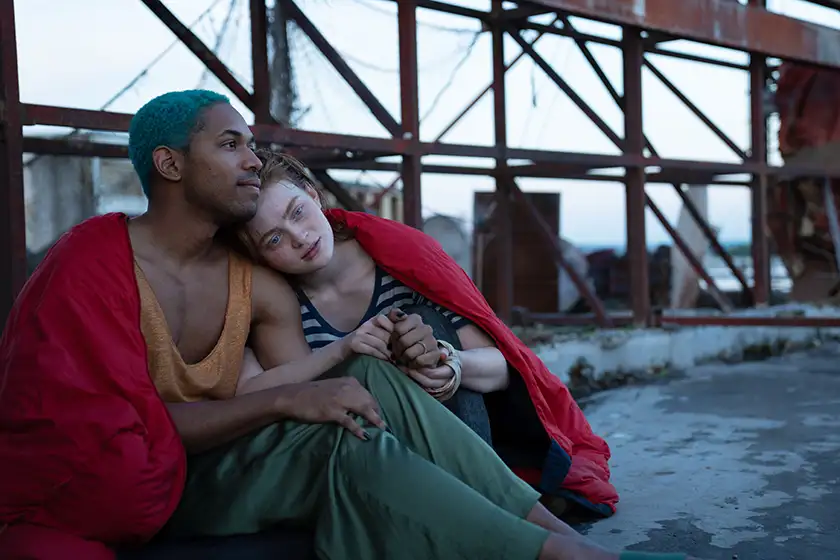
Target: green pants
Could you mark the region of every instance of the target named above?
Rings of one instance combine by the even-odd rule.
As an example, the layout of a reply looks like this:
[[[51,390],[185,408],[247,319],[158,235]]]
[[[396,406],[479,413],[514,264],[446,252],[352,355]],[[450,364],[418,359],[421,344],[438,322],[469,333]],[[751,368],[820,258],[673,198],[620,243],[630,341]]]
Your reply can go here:
[[[331,560],[422,559],[484,559],[535,560],[549,533],[523,519],[538,502],[539,494],[513,474],[486,443],[451,413],[390,364],[369,357],[357,357],[339,366],[338,374],[356,377],[374,396],[392,433],[365,426],[373,438],[364,442],[337,425],[315,425],[287,422],[270,426],[222,448],[189,459],[187,483],[181,504],[167,527],[167,534],[180,537],[255,533],[282,522],[314,526],[315,546],[318,557]]]

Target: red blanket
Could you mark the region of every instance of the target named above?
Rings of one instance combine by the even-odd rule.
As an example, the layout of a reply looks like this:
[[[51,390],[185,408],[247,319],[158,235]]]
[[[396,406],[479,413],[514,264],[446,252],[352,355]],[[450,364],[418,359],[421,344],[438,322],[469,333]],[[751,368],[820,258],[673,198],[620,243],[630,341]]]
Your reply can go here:
[[[614,512],[619,496],[610,482],[609,466],[610,450],[604,440],[593,433],[587,420],[565,386],[543,363],[494,313],[467,274],[448,256],[434,239],[420,231],[396,222],[357,212],[330,210],[327,215],[331,221],[345,223],[355,234],[356,239],[379,266],[400,281],[429,299],[472,321],[492,337],[510,365],[522,376],[534,407],[545,431],[553,442],[552,449],[547,451],[543,472],[533,473],[515,470],[523,479],[541,486],[543,491],[551,492],[557,489],[545,488],[546,481],[557,482],[566,490],[583,497],[600,511]]]
[[[180,499],[185,476],[185,454],[176,430],[148,375],[145,343],[139,328],[140,306],[125,215],[113,214],[88,220],[72,229],[57,242],[25,286],[14,307],[0,342],[0,526],[9,525],[0,535],[0,558],[107,558],[112,553],[97,543],[141,541],[150,538],[166,523]]]

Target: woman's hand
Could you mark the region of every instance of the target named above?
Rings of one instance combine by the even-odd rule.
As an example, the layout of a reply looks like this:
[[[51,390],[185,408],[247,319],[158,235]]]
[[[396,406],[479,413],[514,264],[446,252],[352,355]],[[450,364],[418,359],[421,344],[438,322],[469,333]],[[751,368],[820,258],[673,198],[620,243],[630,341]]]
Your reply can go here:
[[[412,379],[425,390],[435,390],[440,389],[446,385],[452,378],[455,374],[454,370],[448,365],[443,365],[430,368],[413,369],[403,366],[398,366],[400,370]]]
[[[367,321],[343,339],[349,353],[364,354],[390,362],[394,358],[389,346],[394,329],[394,324],[389,318],[383,315],[377,315]]]

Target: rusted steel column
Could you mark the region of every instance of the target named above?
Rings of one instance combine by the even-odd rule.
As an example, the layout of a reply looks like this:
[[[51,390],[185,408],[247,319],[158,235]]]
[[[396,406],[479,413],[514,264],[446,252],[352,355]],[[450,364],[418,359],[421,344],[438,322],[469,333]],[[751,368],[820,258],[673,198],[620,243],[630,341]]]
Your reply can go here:
[[[497,275],[496,314],[509,325],[512,319],[513,295],[513,260],[511,210],[510,206],[512,202],[511,181],[507,161],[506,85],[505,80],[506,69],[504,53],[504,30],[500,18],[503,12],[502,0],[493,0],[492,9],[493,20],[491,24],[492,36],[492,49],[494,112],[494,127],[496,162],[496,206],[493,223],[496,235],[497,255]]]
[[[271,86],[269,70],[267,39],[267,19],[266,0],[250,0],[251,39],[252,53],[253,85],[253,110],[256,123],[265,124],[273,122],[270,111],[271,97]]]
[[[419,149],[419,95],[417,53],[417,36],[416,1],[406,0],[398,4],[398,15],[401,103],[402,137],[410,141],[411,153],[404,154],[402,162],[403,204],[403,223],[419,229],[422,228],[422,202],[421,185],[422,170]]]
[[[10,0],[0,0],[0,266],[6,270],[0,274],[0,328],[1,332],[17,295],[25,282],[26,268],[25,216],[23,190],[22,145],[22,132],[20,116],[14,9],[14,2]]]
[[[770,289],[770,269],[768,241],[765,231],[765,223],[767,211],[767,176],[763,174],[755,174],[751,190],[752,254],[754,276],[753,289],[753,304],[759,306],[769,303]],[[753,53],[750,58],[750,83],[751,161],[762,164],[767,162],[767,143],[766,116],[764,110],[764,94],[766,82],[766,57]],[[765,7],[765,0],[748,0],[751,7]]]
[[[633,325],[640,327],[647,326],[650,318],[650,305],[645,224],[645,171],[642,166],[626,167],[625,183],[626,187],[627,254],[629,265],[633,318]],[[625,27],[623,33],[624,125],[625,129],[624,150],[628,155],[642,156],[644,145],[642,95],[642,68],[644,61],[644,55],[641,31],[637,28]]]

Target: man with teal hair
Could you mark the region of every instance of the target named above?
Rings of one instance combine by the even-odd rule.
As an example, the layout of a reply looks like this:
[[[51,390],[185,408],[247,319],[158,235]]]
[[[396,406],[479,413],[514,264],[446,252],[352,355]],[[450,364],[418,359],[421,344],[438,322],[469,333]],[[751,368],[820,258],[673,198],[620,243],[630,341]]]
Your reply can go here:
[[[5,368],[0,376],[0,558],[113,559],[113,547],[146,541],[160,532],[163,539],[245,535],[288,523],[310,527],[316,556],[324,559],[437,558],[614,560],[620,558],[589,543],[539,505],[539,494],[519,479],[475,433],[388,362],[325,348],[311,353],[301,330],[300,307],[293,291],[282,277],[239,256],[216,240],[220,228],[249,220],[258,209],[260,160],[253,151],[253,136],[245,121],[222,95],[195,90],[164,94],[141,108],[131,123],[129,153],[149,200],[148,212],[132,220],[119,213],[95,217],[75,227],[55,245],[21,293],[0,343]],[[247,340],[267,375],[286,380],[322,378],[313,382],[289,382],[243,395],[238,379]],[[151,558],[160,558],[161,549],[139,549]],[[281,541],[267,557],[288,552]]]

